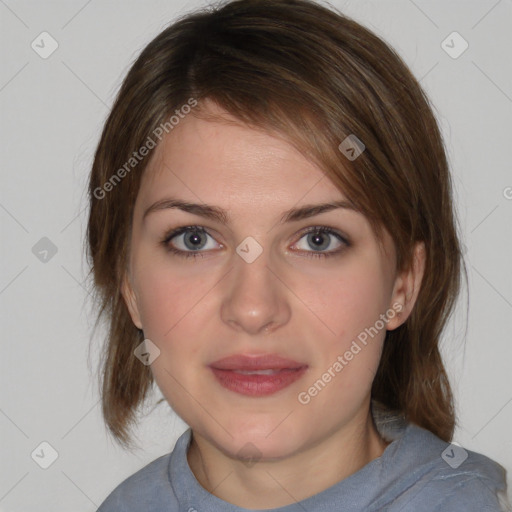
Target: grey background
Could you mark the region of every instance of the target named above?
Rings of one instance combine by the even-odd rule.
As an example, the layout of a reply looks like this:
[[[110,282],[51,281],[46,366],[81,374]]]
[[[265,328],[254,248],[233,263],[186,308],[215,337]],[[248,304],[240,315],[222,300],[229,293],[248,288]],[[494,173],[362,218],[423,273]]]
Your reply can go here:
[[[0,1],[1,39],[0,109],[1,167],[0,211],[1,243],[0,296],[2,345],[0,376],[0,440],[1,446],[0,511],[93,511],[119,482],[170,449],[186,427],[165,404],[143,419],[136,431],[142,448],[134,453],[124,452],[107,437],[101,418],[96,385],[96,359],[101,346],[101,330],[95,336],[89,361],[88,348],[93,320],[83,282],[87,271],[82,249],[87,211],[84,187],[100,131],[121,80],[140,50],[174,17],[204,3],[200,1]],[[445,139],[454,176],[457,206],[469,272],[469,290],[464,290],[456,313],[445,334],[443,350],[456,396],[460,423],[454,440],[466,448],[486,454],[512,471],[512,388],[511,384],[512,270],[512,176],[510,158],[512,111],[512,75],[510,67],[512,0],[442,1],[403,0],[399,1],[333,1],[333,5],[375,31],[394,46],[405,59],[434,102]],[[44,30],[50,33],[60,46],[47,60],[40,57],[30,45]],[[48,469],[42,469],[30,455],[45,440],[57,451],[58,457]],[[469,48],[455,60],[440,45],[455,30],[469,43]],[[47,237],[58,252],[41,253],[48,245]],[[51,452],[39,449],[39,462]],[[460,42],[448,40],[448,44],[460,49]],[[468,296],[470,305],[468,316],[464,307]]]

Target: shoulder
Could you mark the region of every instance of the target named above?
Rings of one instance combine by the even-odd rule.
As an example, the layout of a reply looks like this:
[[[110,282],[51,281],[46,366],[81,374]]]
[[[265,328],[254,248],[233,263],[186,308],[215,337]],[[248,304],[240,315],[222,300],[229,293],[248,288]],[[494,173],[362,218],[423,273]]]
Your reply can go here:
[[[168,470],[171,452],[156,459],[120,483],[108,496],[96,512],[133,512],[142,510],[164,512],[173,512],[178,510],[178,504],[174,496],[168,475]]]
[[[402,486],[406,487],[406,493],[400,494],[390,510],[413,510],[417,512],[440,510],[444,512],[459,511],[494,511],[498,512],[510,510],[506,495],[506,471],[502,466],[482,454],[466,449],[455,443],[446,443],[430,432],[415,425],[409,425],[407,433],[401,440],[401,453],[397,458],[402,468],[401,474]]]
[[[512,512],[511,504],[507,496],[506,489],[498,487],[494,481],[488,478],[477,475],[467,475],[467,477],[463,478],[443,496],[438,505],[443,511],[448,512],[463,510],[468,511],[482,512],[486,511],[501,512]]]

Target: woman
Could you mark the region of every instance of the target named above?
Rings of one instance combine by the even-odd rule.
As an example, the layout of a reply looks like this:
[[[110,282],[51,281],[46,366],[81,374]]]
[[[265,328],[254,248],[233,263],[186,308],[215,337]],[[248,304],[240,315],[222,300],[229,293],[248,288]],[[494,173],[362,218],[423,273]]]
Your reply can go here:
[[[119,485],[100,507],[99,511],[164,510],[213,511],[254,509],[287,510],[506,510],[504,469],[492,460],[451,443],[455,425],[453,398],[437,344],[460,289],[461,256],[451,198],[451,182],[442,140],[426,96],[401,59],[378,37],[345,16],[306,0],[240,0],[186,16],[166,28],[142,52],[125,79],[99,141],[90,178],[89,256],[101,310],[110,326],[102,372],[103,415],[111,432],[123,446],[130,446],[129,427],[155,381],[170,406],[190,427],[179,439],[172,453],[162,456]]]

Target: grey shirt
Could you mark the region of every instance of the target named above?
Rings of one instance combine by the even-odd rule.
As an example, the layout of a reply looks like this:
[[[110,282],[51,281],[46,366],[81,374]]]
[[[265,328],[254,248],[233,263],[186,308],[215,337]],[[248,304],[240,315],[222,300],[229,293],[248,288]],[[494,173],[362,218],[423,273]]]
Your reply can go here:
[[[371,461],[355,473],[319,493],[301,501],[286,506],[265,510],[277,512],[356,512],[365,511],[412,512],[451,511],[478,512],[493,511],[500,512],[512,510],[506,498],[505,468],[483,455],[443,441],[429,431],[410,423],[406,424],[400,416],[391,414],[372,403],[372,411],[377,429],[387,441],[391,441],[381,456]],[[155,460],[119,484],[101,505],[97,512],[241,512],[249,510],[229,503],[210,493],[200,485],[188,465],[187,451],[191,438],[190,427],[178,439],[173,451]]]

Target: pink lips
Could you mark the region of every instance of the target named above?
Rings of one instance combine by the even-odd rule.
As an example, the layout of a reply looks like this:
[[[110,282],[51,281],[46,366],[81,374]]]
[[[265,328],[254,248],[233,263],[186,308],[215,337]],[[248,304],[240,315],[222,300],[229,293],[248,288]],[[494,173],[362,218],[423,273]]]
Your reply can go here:
[[[272,394],[290,385],[304,375],[308,365],[273,354],[254,356],[243,355],[239,354],[220,359],[209,365],[218,382],[224,387],[232,391],[249,396],[263,396]]]

